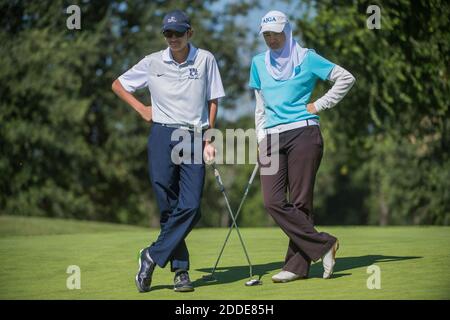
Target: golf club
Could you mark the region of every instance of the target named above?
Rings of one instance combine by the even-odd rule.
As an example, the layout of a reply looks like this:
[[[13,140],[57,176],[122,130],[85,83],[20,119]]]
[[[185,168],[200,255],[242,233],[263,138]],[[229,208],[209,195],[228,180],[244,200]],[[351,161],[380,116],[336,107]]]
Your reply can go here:
[[[237,211],[235,216],[230,206],[220,174],[217,168],[213,162],[212,166],[216,180],[220,190],[224,196],[227,208],[232,219],[232,224],[229,229],[224,243],[211,273],[211,274],[203,276],[203,279],[207,281],[212,281],[216,280],[214,276],[217,266],[220,260],[233,228],[236,228],[237,233],[246,256],[249,267],[250,280],[245,283],[246,286],[250,286],[261,285],[263,282],[259,279],[253,279],[253,269],[244,243],[241,235],[236,221],[238,217],[251,185],[255,177],[259,167],[258,162],[255,166],[254,169],[245,189],[244,194]]]

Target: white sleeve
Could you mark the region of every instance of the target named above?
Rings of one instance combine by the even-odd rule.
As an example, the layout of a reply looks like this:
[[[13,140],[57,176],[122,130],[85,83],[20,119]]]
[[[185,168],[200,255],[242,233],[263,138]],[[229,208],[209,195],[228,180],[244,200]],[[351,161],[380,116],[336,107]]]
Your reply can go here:
[[[258,143],[259,143],[263,140],[266,135],[266,132],[264,128],[265,122],[265,106],[263,96],[260,90],[254,90],[255,92],[256,107],[255,110],[255,126],[257,138]]]
[[[211,56],[210,63],[208,64],[207,77],[206,81],[207,89],[206,96],[208,101],[215,99],[220,98],[225,96],[225,94],[217,62],[213,56]]]
[[[348,92],[356,81],[355,77],[349,72],[343,68],[337,65],[334,66],[327,79],[335,83],[326,94],[314,102],[314,105],[317,111],[318,112],[322,110],[327,109],[334,107],[337,103],[343,99],[343,98]]]
[[[149,65],[149,60],[146,56],[130,69],[120,76],[118,79],[125,90],[132,93],[139,89],[146,87],[148,85]]]

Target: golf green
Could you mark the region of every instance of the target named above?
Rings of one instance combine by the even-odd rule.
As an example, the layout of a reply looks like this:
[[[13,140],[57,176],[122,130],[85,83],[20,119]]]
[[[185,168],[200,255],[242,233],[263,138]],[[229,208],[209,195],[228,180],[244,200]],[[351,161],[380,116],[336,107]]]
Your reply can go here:
[[[288,241],[286,237],[278,228],[257,228],[241,229],[253,266],[254,275],[261,276],[262,286],[245,287],[249,272],[244,253],[234,231],[225,250],[216,275],[217,281],[205,282],[202,277],[210,272],[225,238],[228,229],[194,229],[187,239],[191,260],[190,276],[195,286],[195,293],[177,293],[172,290],[173,276],[168,266],[164,269],[156,268],[153,276],[152,291],[144,294],[137,293],[134,280],[137,269],[137,254],[139,249],[155,240],[159,230],[119,225],[38,218],[23,218],[0,216],[0,299],[142,299],[146,300],[173,299],[450,299],[450,277],[447,272],[450,264],[450,227],[334,227],[318,226],[318,230],[331,233],[340,239],[340,243],[334,276],[327,280],[322,279],[322,265],[320,261],[312,265],[309,279],[282,284],[272,283],[271,277],[281,269]],[[80,289],[69,289],[76,274],[67,273],[69,266],[78,266]],[[375,283],[379,284],[379,289],[371,288]]]

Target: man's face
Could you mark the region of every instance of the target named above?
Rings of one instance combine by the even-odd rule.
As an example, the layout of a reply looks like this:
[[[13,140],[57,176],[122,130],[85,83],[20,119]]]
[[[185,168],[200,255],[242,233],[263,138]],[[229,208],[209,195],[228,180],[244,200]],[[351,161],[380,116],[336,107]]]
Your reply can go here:
[[[174,30],[167,30],[163,33],[165,38],[168,45],[172,51],[178,51],[182,50],[187,47],[188,43],[189,40],[192,35],[192,30],[190,29],[185,32],[178,32]]]
[[[283,47],[286,40],[286,36],[285,36],[284,32],[277,33],[268,31],[267,32],[263,32],[264,39],[268,47],[273,50],[281,49]]]

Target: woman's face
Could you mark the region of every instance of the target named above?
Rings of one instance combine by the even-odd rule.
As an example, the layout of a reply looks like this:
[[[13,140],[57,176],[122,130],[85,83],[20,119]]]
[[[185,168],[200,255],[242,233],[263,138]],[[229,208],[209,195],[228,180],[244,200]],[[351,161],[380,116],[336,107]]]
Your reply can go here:
[[[275,50],[283,48],[284,44],[286,40],[286,36],[285,36],[284,32],[283,32],[278,33],[266,31],[268,32],[263,32],[264,39],[267,45],[270,49]]]

